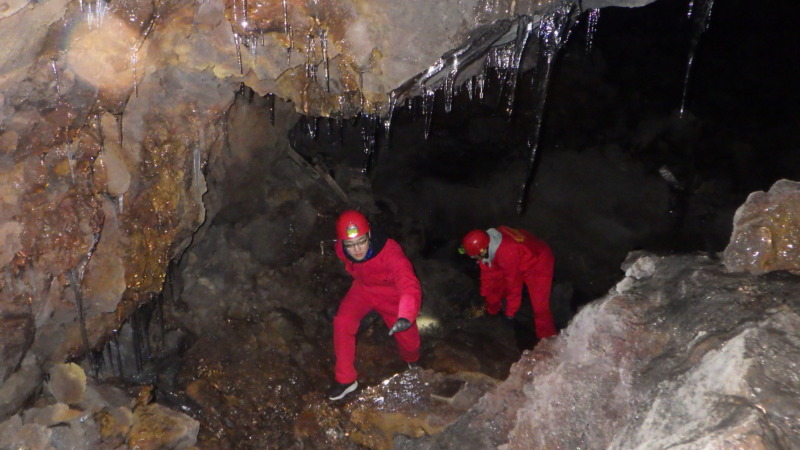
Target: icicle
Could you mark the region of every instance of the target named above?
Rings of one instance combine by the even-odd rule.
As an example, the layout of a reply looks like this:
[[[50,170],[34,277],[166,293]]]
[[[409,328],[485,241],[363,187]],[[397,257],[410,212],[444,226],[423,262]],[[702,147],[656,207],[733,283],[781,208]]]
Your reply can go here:
[[[104,368],[104,361],[103,354],[102,350],[92,350],[89,355],[89,359],[92,370],[96,379],[100,377],[100,373]]]
[[[112,376],[118,373],[115,369],[115,365],[114,362],[113,353],[110,340],[105,344],[104,350],[104,354],[107,355],[108,359],[108,364],[111,370],[111,374]]]
[[[506,56],[508,67],[507,72],[510,79],[507,81],[509,89],[506,107],[507,115],[510,119],[513,113],[517,81],[519,76],[519,69],[521,64],[522,56],[526,47],[529,38],[533,30],[533,22],[526,16],[521,16],[518,21],[517,36],[513,46],[513,54],[510,50]]]
[[[275,120],[275,95],[272,93],[268,93],[267,96],[268,105],[270,122],[271,125],[274,126]]]
[[[454,84],[457,74],[459,67],[457,57],[454,63],[452,69],[448,75],[445,80],[443,89],[445,98],[444,110],[448,113],[451,112],[454,93]]]
[[[74,162],[74,157],[73,152],[71,146],[71,142],[67,142],[66,154],[67,156],[68,164],[73,185],[75,183]]]
[[[388,148],[388,144],[390,135],[391,124],[393,116],[397,101],[396,93],[393,91],[389,94],[388,103],[387,101],[388,109],[388,113],[384,121],[384,125],[385,135],[384,144],[385,142],[384,148]]]
[[[306,120],[307,127],[309,134],[309,136],[313,139],[311,140],[316,140],[318,128],[318,120],[317,116]]]
[[[120,216],[123,212],[124,202],[124,194],[120,194],[117,198],[118,213]]]
[[[306,56],[305,70],[307,79],[312,81],[316,81],[316,64],[314,60],[316,43],[313,33],[309,33],[307,37]]]
[[[137,56],[138,52],[141,48],[151,32],[155,24],[156,19],[160,16],[154,15],[150,20],[146,29],[141,38],[133,50],[131,58],[132,58],[133,75],[134,91],[135,96],[138,97],[137,70]]]
[[[243,69],[243,65],[240,46],[240,37],[238,33],[234,33],[234,42],[236,50],[237,60],[238,64],[240,68],[240,74],[244,75]]]
[[[232,10],[233,24],[236,25],[239,23],[238,16],[238,0],[233,0],[232,5]],[[233,33],[236,35],[236,32]]]
[[[73,289],[79,320],[82,341],[86,355],[90,357],[91,354],[86,325],[81,284],[82,278],[82,274],[78,273],[80,269],[74,268],[68,271],[68,277],[70,284]]]
[[[248,45],[250,53],[253,59],[253,64],[255,65],[257,61],[257,52],[259,36],[255,35],[253,36],[248,36],[247,41],[248,39]]]
[[[329,60],[328,53],[327,30],[322,28],[320,39],[321,43],[321,47],[323,55],[324,71],[326,92],[330,93],[330,81]]]
[[[54,74],[55,86],[56,91],[58,98],[61,95],[60,86],[59,76],[57,66],[57,62],[54,58],[51,62],[51,66]]]
[[[120,378],[124,378],[124,373],[118,336],[118,331],[116,328],[113,332],[112,338],[117,354],[117,364]]]
[[[201,174],[201,150],[200,146],[196,146],[193,151],[193,183],[195,187],[195,191],[198,198],[201,198],[202,194]]]
[[[594,38],[595,37],[600,16],[600,9],[590,9],[587,15],[586,42],[586,53],[590,54],[592,50]]]
[[[95,16],[96,14],[95,20],[98,27],[103,25],[104,20],[106,13],[108,9],[108,3],[104,0],[95,0]]]
[[[433,113],[435,98],[435,91],[430,89],[425,89],[422,99],[423,102],[422,107],[422,112],[424,119],[425,124],[424,127],[424,138],[427,140],[429,136]]]
[[[114,114],[115,121],[117,126],[118,136],[118,144],[121,148],[122,147],[123,139],[122,114],[118,114]]]
[[[288,14],[288,6],[286,0],[282,0],[282,3],[284,15],[284,31],[286,38],[288,42],[287,51],[287,64],[291,66],[291,51],[293,47],[293,35],[291,27],[289,23]]]
[[[467,92],[468,98],[471,102],[473,100],[474,88],[473,81],[474,77],[470,77],[466,82],[466,86],[465,88]]]
[[[359,99],[360,110],[363,111],[365,106],[365,98],[363,90],[363,72],[358,71],[358,83],[359,93],[360,101]]]
[[[693,18],[692,32],[690,48],[687,59],[687,63],[684,78],[683,88],[679,113],[680,118],[683,118],[685,114],[686,102],[691,71],[696,50],[700,39],[709,26],[714,0],[703,0],[701,13],[700,17]],[[691,17],[691,8],[689,16]]]
[[[485,71],[482,71],[481,73],[476,76],[476,85],[478,92],[478,98],[481,100],[485,99],[484,98],[484,91],[485,85],[486,75]]]
[[[138,322],[139,320],[137,313],[135,311],[130,318],[129,325],[131,328],[131,334],[134,353],[136,372],[138,375],[143,369],[143,355],[141,343],[141,329]]]
[[[376,145],[376,138],[378,123],[378,119],[376,115],[369,114],[363,115],[362,113],[361,120],[362,125],[361,130],[363,149],[366,157],[364,167],[362,171],[363,173],[367,173],[371,172]]]
[[[540,21],[539,28],[539,51],[537,67],[536,86],[535,93],[537,97],[533,128],[528,140],[530,151],[526,175],[521,187],[521,192],[517,204],[517,213],[521,215],[524,211],[527,195],[534,170],[538,151],[540,132],[544,113],[552,63],[556,54],[567,43],[574,20],[573,15],[575,4],[564,2],[561,7],[554,10]]]
[[[286,34],[287,40],[289,37],[289,30],[288,11],[287,0],[282,0],[283,11],[284,15],[284,33]]]
[[[83,302],[82,288],[81,284],[84,278],[84,272],[96,249],[100,239],[100,233],[94,233],[92,245],[89,250],[81,259],[77,266],[67,271],[67,276],[74,292],[76,305],[78,312],[82,338],[86,354],[92,361],[93,367],[96,361],[93,361],[94,355],[89,346],[88,334],[86,328],[85,314]]]
[[[137,69],[137,51],[134,51],[131,56],[132,63],[133,77],[133,88],[134,94],[138,99],[138,92]]]
[[[688,3],[687,19],[691,19],[692,15],[693,15],[694,1],[695,0],[690,0]]]

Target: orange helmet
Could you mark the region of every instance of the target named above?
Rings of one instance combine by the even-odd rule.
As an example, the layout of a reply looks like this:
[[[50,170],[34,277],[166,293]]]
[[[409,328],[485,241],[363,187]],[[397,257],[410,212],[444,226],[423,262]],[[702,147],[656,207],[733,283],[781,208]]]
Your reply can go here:
[[[336,224],[337,239],[343,240],[355,238],[367,234],[370,230],[369,223],[364,215],[357,211],[353,210],[347,210],[340,214]]]
[[[473,257],[478,255],[488,248],[490,240],[489,235],[483,230],[472,230],[465,235],[462,241],[462,247],[468,256]]]

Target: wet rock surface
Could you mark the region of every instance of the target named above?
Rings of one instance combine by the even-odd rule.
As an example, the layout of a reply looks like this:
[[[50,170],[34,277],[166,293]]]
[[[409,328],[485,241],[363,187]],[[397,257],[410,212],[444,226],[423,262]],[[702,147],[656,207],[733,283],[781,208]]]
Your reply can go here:
[[[707,256],[666,256],[632,253],[626,268],[652,265],[652,271],[633,270],[605,297],[584,307],[560,336],[541,343],[515,363],[508,378],[454,424],[439,435],[418,440],[396,439],[394,448],[494,448],[503,444],[510,448],[637,448],[643,446],[753,446],[771,448],[795,447],[800,440],[791,419],[800,407],[798,373],[793,360],[800,344],[797,325],[800,301],[797,291],[800,278],[780,271],[762,276],[727,273],[720,260]]]
[[[99,384],[87,378],[82,368],[75,364],[59,364],[52,367],[49,373],[48,393],[37,397],[32,406],[0,423],[0,441],[4,448],[35,448],[39,449],[86,448],[139,448],[146,449],[169,448],[193,448],[197,440],[199,422],[186,415],[153,402],[151,387],[145,387],[138,391],[128,392],[109,383]]]
[[[788,180],[779,180],[766,192],[761,191],[752,193],[734,215],[734,227],[730,242],[724,253],[725,266],[733,271],[745,271],[756,274],[761,274],[778,270],[784,270],[800,275],[800,199],[800,183]]]

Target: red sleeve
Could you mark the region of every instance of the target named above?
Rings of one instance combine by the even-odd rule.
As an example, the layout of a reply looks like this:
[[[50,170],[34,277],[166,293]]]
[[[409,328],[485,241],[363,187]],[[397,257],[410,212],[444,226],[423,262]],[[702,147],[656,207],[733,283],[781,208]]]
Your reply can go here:
[[[485,297],[498,300],[502,298],[505,288],[503,275],[502,271],[495,267],[490,267],[482,262],[479,263],[480,273],[480,294]]]
[[[521,301],[523,285],[522,268],[523,253],[524,249],[519,245],[505,244],[501,243],[497,250],[493,263],[497,267],[498,276],[502,278],[505,289],[498,294],[505,295],[506,300],[510,303]]]
[[[420,283],[414,272],[412,265],[397,242],[390,239],[387,242],[383,250],[389,252],[389,256],[388,260],[392,267],[393,277],[400,298],[398,312],[398,317],[406,318],[413,323],[417,318],[421,304],[421,299],[422,293]]]

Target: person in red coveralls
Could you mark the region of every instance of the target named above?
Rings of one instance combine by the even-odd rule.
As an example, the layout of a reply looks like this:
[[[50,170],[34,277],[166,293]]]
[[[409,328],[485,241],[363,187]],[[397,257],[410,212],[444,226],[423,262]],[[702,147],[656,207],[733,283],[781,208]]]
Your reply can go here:
[[[421,287],[411,264],[398,243],[376,228],[372,230],[365,216],[357,211],[349,210],[341,213],[336,224],[337,241],[335,245],[336,254],[344,263],[345,269],[353,278],[353,283],[341,302],[334,319],[335,382],[328,394],[329,400],[339,400],[358,388],[357,373],[355,368],[356,336],[362,318],[373,310],[378,312],[394,337],[401,357],[411,368],[415,368],[419,357],[420,337],[416,322],[421,303]]]
[[[554,256],[548,245],[527,231],[502,226],[485,230],[472,230],[464,236],[460,251],[477,260],[480,270],[480,294],[485,297],[487,315],[496,315],[502,310],[502,299],[506,298],[505,317],[511,322],[521,305],[523,285],[527,286],[534,315],[534,324],[537,338],[542,339],[556,334],[555,324],[550,308],[549,300],[553,276]]]

